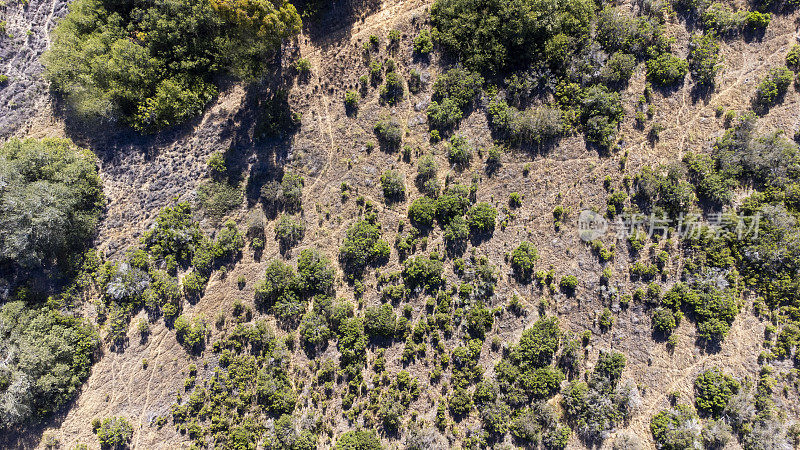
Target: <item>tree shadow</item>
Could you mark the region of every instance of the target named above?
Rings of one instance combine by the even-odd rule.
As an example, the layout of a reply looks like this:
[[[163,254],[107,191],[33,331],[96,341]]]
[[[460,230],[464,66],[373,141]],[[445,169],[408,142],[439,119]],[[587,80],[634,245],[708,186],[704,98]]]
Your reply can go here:
[[[353,26],[356,22],[363,22],[364,17],[378,11],[381,5],[381,0],[335,0],[331,2],[326,2],[322,0],[300,0],[294,3],[303,15],[305,32],[313,44],[317,46],[326,47],[337,45],[341,42],[350,38]]]

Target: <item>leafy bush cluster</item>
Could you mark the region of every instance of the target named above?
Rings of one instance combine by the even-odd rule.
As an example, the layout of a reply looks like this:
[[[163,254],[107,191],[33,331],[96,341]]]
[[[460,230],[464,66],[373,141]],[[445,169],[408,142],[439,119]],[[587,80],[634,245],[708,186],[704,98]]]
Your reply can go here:
[[[52,34],[53,45],[43,57],[47,77],[56,90],[64,94],[71,108],[81,116],[121,121],[143,132],[155,131],[182,123],[200,113],[217,92],[214,74],[227,73],[249,79],[257,79],[269,69],[269,58],[279,47],[282,40],[298,35],[301,25],[300,17],[292,5],[283,1],[254,2],[243,0],[159,1],[143,4],[132,2],[110,2],[99,0],[82,0],[71,4],[69,12]]]
[[[782,100],[794,78],[794,74],[786,67],[778,67],[770,70],[766,77],[760,82],[756,89],[755,95],[753,99],[753,105],[755,110],[760,113],[766,112],[770,107],[774,106]]]
[[[384,197],[387,203],[399,201],[405,197],[405,179],[402,173],[396,170],[386,170],[381,176],[380,182]]]
[[[354,279],[361,278],[363,271],[369,266],[383,263],[388,258],[390,251],[389,244],[381,238],[381,230],[374,213],[369,213],[367,217],[356,222],[347,230],[345,238],[339,250],[339,259],[347,277]]]
[[[453,129],[461,119],[474,105],[475,101],[479,97],[484,80],[480,75],[460,67],[456,67],[449,70],[440,75],[434,83],[432,100],[427,111],[430,129],[442,132],[447,132]]]
[[[587,383],[580,381],[574,381],[565,389],[563,403],[567,416],[581,437],[588,443],[597,442],[602,442],[612,430],[629,418],[638,396],[637,388],[631,383],[620,383],[620,378],[626,363],[625,356],[617,352],[600,352],[598,362]]]
[[[197,366],[189,365],[185,396],[179,395],[171,409],[172,420],[177,430],[189,436],[195,446],[208,445],[241,448],[252,447],[263,440],[271,448],[312,448],[317,439],[317,429],[315,424],[300,424],[291,417],[297,403],[297,393],[290,377],[291,355],[288,351],[283,340],[276,338],[274,330],[262,319],[249,324],[238,324],[233,328],[226,331],[224,336],[214,343],[212,349],[218,356],[220,366],[213,371],[204,371],[208,377],[202,382],[194,381],[199,375]],[[262,414],[274,420],[274,428],[267,430],[259,418]],[[231,401],[236,404],[237,408],[230,408]]]
[[[110,417],[102,420],[96,419],[93,423],[94,431],[98,438],[101,448],[106,449],[118,449],[127,448],[133,436],[133,428],[129,422],[125,417]]]
[[[563,117],[563,112],[557,107],[545,105],[521,111],[501,99],[495,99],[489,105],[488,113],[493,132],[507,142],[519,145],[537,145],[546,143],[560,136],[567,129]]]
[[[302,191],[304,184],[304,180],[302,176],[296,173],[289,171],[284,172],[280,182],[276,181],[271,181],[264,184],[261,188],[260,194],[263,205],[270,212],[281,210],[292,212],[300,210],[302,206]]]
[[[278,259],[271,261],[265,272],[265,277],[255,286],[255,297],[256,305],[265,310],[271,312],[287,325],[296,324],[306,311],[306,304],[309,299],[317,295],[327,295],[332,292],[335,272],[328,258],[315,249],[306,249],[301,251],[297,261],[297,271],[291,266]]]

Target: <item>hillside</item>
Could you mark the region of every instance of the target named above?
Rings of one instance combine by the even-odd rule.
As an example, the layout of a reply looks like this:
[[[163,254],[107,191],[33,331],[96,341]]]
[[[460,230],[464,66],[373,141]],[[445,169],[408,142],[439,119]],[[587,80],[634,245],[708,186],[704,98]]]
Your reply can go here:
[[[99,336],[88,373],[62,406],[21,423],[0,420],[0,448],[100,448],[97,420],[122,416],[132,426],[125,443],[132,448],[349,448],[772,448],[799,448],[800,424],[798,261],[798,90],[794,66],[788,87],[766,108],[756,100],[772,70],[784,66],[798,39],[798,14],[787,5],[765,5],[769,25],[716,33],[720,63],[711,88],[699,88],[698,75],[685,68],[679,81],[659,86],[647,64],[667,54],[685,62],[705,25],[697,4],[647,2],[613,4],[621,11],[662,24],[647,50],[632,54],[630,79],[609,81],[605,68],[612,52],[593,18],[587,43],[562,30],[547,40],[566,35],[567,57],[542,69],[539,53],[523,56],[513,47],[505,67],[486,69],[435,32],[430,53],[415,50],[415,40],[432,26],[433,1],[335,2],[303,17],[302,32],[283,40],[266,75],[249,82],[223,70],[209,78],[218,91],[197,116],[146,134],[123,123],[77,119],[67,93],[52,90],[40,59],[69,2],[57,0],[7,0],[1,7],[6,36],[0,40],[0,127],[0,140],[66,138],[95,155],[105,203],[86,247],[100,255],[95,266],[40,272],[2,255],[3,306],[17,301],[85,320]],[[725,213],[761,217],[762,238],[618,235],[614,221],[663,212],[675,220],[697,213],[706,226]],[[0,403],[12,403],[12,327],[0,318]],[[434,126],[430,106],[469,96],[452,126]],[[611,224],[597,239],[581,239],[590,209]],[[119,295],[112,287],[145,276],[147,288]],[[515,87],[522,100],[513,100],[512,73],[538,86]],[[594,113],[608,106],[618,91],[620,113]],[[594,118],[609,122],[592,143]],[[449,96],[435,83],[454,75]],[[597,10],[612,4],[572,1]],[[724,2],[744,11],[760,5]],[[393,95],[390,80],[398,80],[402,93]],[[2,153],[3,176],[12,157]]]

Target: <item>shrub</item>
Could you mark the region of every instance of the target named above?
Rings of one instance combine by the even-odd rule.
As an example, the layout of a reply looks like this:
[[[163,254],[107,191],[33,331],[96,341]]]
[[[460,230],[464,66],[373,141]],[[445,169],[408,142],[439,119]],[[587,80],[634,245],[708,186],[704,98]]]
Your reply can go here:
[[[616,135],[618,123],[622,119],[623,111],[619,93],[613,92],[601,85],[596,85],[586,90],[581,97],[582,108],[581,116],[585,131],[587,141],[597,144],[604,148],[609,149],[613,146]]]
[[[239,255],[244,247],[244,238],[232,220],[228,220],[220,230],[216,233],[213,249],[213,255],[215,259],[222,261],[229,261]]]
[[[207,162],[207,166],[210,174],[213,178],[218,179],[222,177],[227,173],[227,169],[224,154],[221,152],[214,152],[209,158]]]
[[[697,416],[688,405],[678,404],[674,409],[661,411],[651,419],[650,428],[657,446],[662,449],[669,450],[677,450],[689,448],[694,448],[699,446],[699,429],[695,425],[697,421]]]
[[[652,318],[652,326],[654,331],[667,336],[671,334],[678,324],[675,314],[670,309],[664,308],[658,308],[653,311]]]
[[[455,136],[450,139],[450,144],[448,147],[448,160],[452,165],[461,170],[469,166],[472,155],[472,150],[467,139],[462,136]]]
[[[539,258],[538,251],[530,242],[524,241],[511,253],[511,266],[514,271],[515,275],[519,280],[527,282],[530,281],[533,271],[535,263]]]
[[[483,72],[496,73],[528,65],[536,55],[543,54],[545,49],[543,44],[559,32],[577,40],[590,35],[590,25],[594,17],[594,7],[588,2],[576,0],[558,4],[547,2],[532,4],[519,2],[505,3],[497,1],[481,4],[465,0],[436,1],[431,9],[431,21],[437,41],[444,50],[457,56],[469,68]],[[545,24],[541,17],[547,17],[549,23]]]
[[[463,185],[450,185],[443,194],[436,199],[436,217],[440,224],[444,226],[456,217],[464,215],[469,207],[470,201],[468,196],[469,188]]]
[[[345,94],[344,101],[345,107],[348,113],[350,113],[357,110],[358,108],[359,97],[357,92],[349,90]]]
[[[428,122],[431,130],[437,130],[443,132],[453,129],[459,122],[463,116],[463,112],[455,101],[449,98],[445,98],[440,103],[434,100],[429,105],[427,111]]]
[[[392,71],[392,72],[387,73],[385,83],[381,88],[380,94],[382,99],[391,105],[393,105],[403,98],[404,92],[404,87],[402,77],[396,72]]]
[[[389,203],[401,200],[405,197],[405,183],[403,174],[395,170],[388,170],[382,173],[380,181],[384,197],[387,203]]]
[[[371,337],[378,337],[389,338],[393,337],[395,332],[397,319],[394,309],[389,303],[378,306],[365,308],[364,317],[364,329],[367,335]]]
[[[133,428],[125,417],[112,417],[104,419],[100,422],[99,427],[94,430],[102,448],[119,449],[127,447],[131,440],[133,433]]]
[[[538,319],[532,326],[523,332],[518,344],[511,349],[510,355],[510,359],[522,369],[545,367],[551,363],[559,344],[560,332],[558,324],[558,319],[554,317]]]
[[[189,351],[196,353],[200,351],[204,346],[206,330],[206,325],[203,317],[196,317],[191,320],[185,318],[182,314],[174,322],[174,328],[178,342],[182,345]]]
[[[670,53],[662,53],[657,56],[646,61],[646,69],[647,79],[655,85],[662,86],[670,86],[682,82],[688,70],[688,65],[686,61],[677,57]]]
[[[469,413],[473,406],[472,399],[467,390],[462,388],[455,388],[449,400],[449,408],[453,416],[462,417]]]
[[[560,288],[568,293],[573,293],[576,288],[578,284],[578,279],[573,275],[568,275],[562,277],[559,283]]]
[[[427,228],[432,226],[435,213],[435,201],[425,195],[413,201],[408,210],[408,218],[416,227]]]
[[[422,87],[422,82],[421,75],[419,71],[415,69],[410,69],[409,74],[409,78],[407,82],[409,91],[410,93],[415,94],[419,93]]]
[[[795,72],[800,72],[800,44],[794,44],[790,49],[786,56],[786,67]]]
[[[340,260],[344,267],[346,274],[350,277],[360,278],[363,271],[368,265],[375,264],[388,258],[390,252],[388,243],[380,238],[381,234],[379,227],[375,223],[365,220],[360,220],[352,225],[348,230],[344,241],[340,249]]]
[[[352,430],[344,433],[337,439],[335,447],[336,450],[382,450],[383,447],[379,438],[374,430]]]
[[[695,399],[698,410],[708,413],[716,417],[724,410],[732,396],[736,394],[740,388],[740,384],[730,376],[722,372],[718,369],[710,369],[698,375],[694,382],[695,390]]]
[[[489,119],[493,132],[506,141],[516,144],[538,145],[549,141],[561,135],[565,129],[562,111],[556,107],[544,105],[523,111],[519,110],[502,100],[496,99],[489,104]]]
[[[634,55],[622,52],[615,52],[610,56],[602,70],[601,77],[606,83],[613,84],[618,84],[627,83],[636,67],[636,59]]]
[[[382,146],[389,151],[393,151],[398,149],[402,141],[403,130],[401,125],[396,121],[388,119],[385,119],[378,122],[374,127],[374,131]]]
[[[297,284],[296,286],[300,293],[308,297],[316,295],[327,295],[333,293],[334,285],[335,271],[329,259],[315,248],[310,249],[305,249],[300,252],[297,262]]]
[[[433,43],[429,29],[423,29],[415,38],[413,42],[413,51],[418,55],[424,56],[429,54],[433,49]]]
[[[424,288],[428,290],[434,290],[442,284],[443,280],[442,276],[443,270],[443,264],[439,259],[432,257],[428,258],[419,256],[407,259],[403,264],[402,274],[406,287],[411,288]]]
[[[264,279],[255,285],[255,301],[257,306],[266,309],[270,308],[286,292],[293,289],[297,281],[294,268],[278,259],[270,262],[266,269]]]
[[[755,96],[753,102],[758,111],[763,113],[780,101],[786,93],[793,79],[793,74],[788,68],[784,67],[772,68],[767,76],[757,85]]]
[[[467,224],[472,231],[476,233],[488,233],[494,230],[497,213],[496,209],[489,204],[481,201],[471,208],[467,213]]]
[[[689,63],[689,69],[694,80],[699,84],[706,87],[714,87],[716,76],[722,66],[719,54],[719,47],[713,34],[693,35],[689,45],[689,53],[687,58]]]
[[[763,13],[756,11],[750,11],[745,20],[745,27],[751,30],[762,30],[768,26],[771,20],[771,14],[767,13]]]
[[[276,239],[279,243],[282,249],[288,249],[297,245],[303,238],[305,230],[305,226],[302,221],[302,219],[297,219],[287,214],[282,214],[275,226],[275,233]]]

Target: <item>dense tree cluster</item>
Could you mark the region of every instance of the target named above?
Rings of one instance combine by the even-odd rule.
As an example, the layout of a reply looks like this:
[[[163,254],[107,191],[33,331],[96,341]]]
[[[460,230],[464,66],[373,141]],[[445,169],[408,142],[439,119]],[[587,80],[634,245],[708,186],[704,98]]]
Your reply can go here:
[[[143,132],[155,131],[181,123],[197,115],[218,92],[213,75],[227,73],[247,79],[259,78],[269,67],[269,58],[279,47],[281,41],[299,34],[301,23],[300,17],[292,5],[284,1],[222,0],[137,2],[133,1],[81,0],[71,4],[69,12],[53,33],[53,45],[43,57],[47,76],[54,89],[64,94],[72,110],[81,116],[124,122]]]
[[[8,430],[32,419],[44,416],[61,408],[76,395],[83,381],[88,377],[95,352],[99,344],[98,336],[90,324],[47,307],[29,308],[21,300],[4,304],[0,310],[0,353],[3,357],[3,363],[0,367],[0,430]]]
[[[65,263],[72,254],[81,250],[93,235],[100,215],[104,200],[101,181],[98,174],[96,157],[90,152],[77,147],[67,140],[59,139],[39,140],[11,140],[0,147],[0,177],[4,181],[0,190],[0,265],[25,270],[20,276],[30,276],[34,271],[60,263]]]

